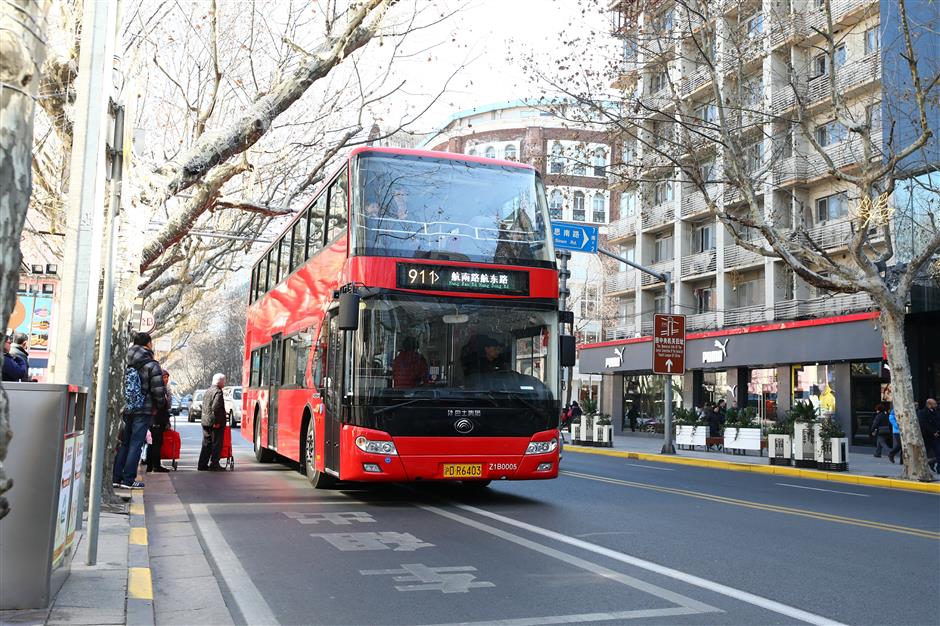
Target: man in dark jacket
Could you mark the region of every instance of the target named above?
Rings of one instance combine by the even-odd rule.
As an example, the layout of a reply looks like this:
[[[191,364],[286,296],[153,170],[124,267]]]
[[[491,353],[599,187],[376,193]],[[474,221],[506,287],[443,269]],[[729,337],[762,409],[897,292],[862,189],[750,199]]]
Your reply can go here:
[[[938,407],[937,400],[933,398],[928,398],[925,403],[925,407],[918,412],[918,419],[928,456],[933,452],[933,459],[929,464],[934,472],[940,473],[940,410]]]
[[[126,359],[126,368],[136,370],[139,376],[140,388],[143,393],[143,401],[139,407],[132,409],[126,409],[123,417],[124,429],[121,445],[116,456],[112,482],[117,486],[140,488],[144,486],[142,482],[136,481],[136,477],[142,449],[148,431],[155,416],[161,411],[167,410],[167,392],[163,380],[163,371],[158,362],[154,359],[152,339],[148,333],[141,332],[135,335],[132,346],[128,349]]]
[[[165,408],[158,410],[152,421],[150,428],[151,438],[152,443],[148,446],[147,459],[147,472],[170,472],[167,468],[162,467],[161,462],[161,454],[164,436],[164,433],[170,428],[171,422],[169,410],[170,408],[170,396],[169,383],[170,375],[168,371],[163,368],[162,377],[164,387],[167,391],[167,404]]]
[[[201,423],[203,428],[203,439],[197,469],[201,471],[223,471],[220,462],[220,457],[224,433],[223,429],[226,422],[226,412],[224,403],[223,390],[226,380],[224,374],[217,373],[213,376],[212,384],[204,395],[203,402]]]
[[[12,339],[10,336],[4,336],[3,350],[2,381],[7,382],[16,382],[28,380],[28,366],[26,361],[21,357],[11,351]]]

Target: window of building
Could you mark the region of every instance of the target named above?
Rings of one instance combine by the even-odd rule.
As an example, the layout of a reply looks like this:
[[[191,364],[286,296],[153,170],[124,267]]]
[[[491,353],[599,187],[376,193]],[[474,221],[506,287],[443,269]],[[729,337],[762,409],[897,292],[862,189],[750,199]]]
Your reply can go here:
[[[667,300],[664,294],[661,294],[654,297],[654,313],[667,313],[668,311]]]
[[[755,38],[759,36],[763,33],[763,16],[761,12],[756,13],[746,20],[746,33],[748,38]]]
[[[606,203],[604,195],[598,192],[593,195],[592,202],[592,218],[594,222],[601,223],[606,223]]]
[[[549,211],[550,219],[555,220],[561,220],[563,217],[563,195],[559,190],[555,189],[549,194]]]
[[[650,92],[655,93],[668,88],[668,78],[667,69],[664,67],[656,69],[651,77],[651,87]]]
[[[673,181],[660,181],[654,184],[654,196],[653,201],[654,206],[658,206],[658,205],[673,201],[674,197]]]
[[[593,318],[597,315],[599,308],[600,293],[597,285],[585,285],[582,294],[580,312],[581,318]]]
[[[594,176],[603,177],[606,175],[606,168],[607,164],[606,151],[602,148],[597,148],[593,154],[593,172]]]
[[[650,27],[651,32],[665,34],[671,33],[673,29],[673,9],[670,8],[651,18]]]
[[[586,173],[586,169],[585,165],[582,161],[580,155],[575,162],[572,169],[574,175],[580,176],[584,176]]]
[[[691,250],[693,254],[713,250],[715,249],[715,223],[708,223],[694,226],[692,232]]]
[[[847,136],[847,132],[844,126],[836,120],[817,126],[815,133],[815,137],[820,146],[825,147],[837,144],[845,140]]]
[[[476,149],[475,148],[471,148],[468,152],[468,155],[471,156],[477,156],[478,154]]]
[[[749,110],[760,110],[763,98],[763,83],[760,76],[754,76],[744,82],[742,88],[743,103],[745,108]]]
[[[504,156],[506,160],[516,160],[517,156],[517,152],[516,148],[514,144],[507,144],[504,149]]]
[[[698,314],[707,313],[713,311],[714,289],[711,287],[695,288],[693,294],[695,305],[695,313]]]
[[[878,52],[880,48],[880,26],[876,26],[866,30],[864,34],[864,53],[866,56]]]
[[[625,325],[633,322],[635,317],[635,302],[632,300],[621,300],[618,306],[618,314],[620,323]]]
[[[484,157],[486,158],[495,159],[496,157],[496,151],[494,147],[490,146],[487,146],[484,152]]]
[[[664,152],[668,151],[672,143],[673,137],[673,127],[671,122],[664,120],[655,120],[652,125],[653,143],[656,149]]]
[[[717,107],[712,101],[696,108],[695,115],[699,120],[708,125],[713,125],[717,123],[718,119],[718,114]]]
[[[764,145],[763,141],[758,141],[746,148],[745,157],[745,167],[748,173],[754,173],[760,170],[764,161]]]
[[[572,219],[575,221],[585,221],[585,194],[579,190],[573,193],[573,202]]]
[[[620,199],[620,216],[621,218],[634,216],[636,212],[636,196],[635,192],[630,191],[628,192],[623,192]]]
[[[654,255],[653,262],[657,263],[674,259],[673,244],[673,237],[670,233],[669,235],[657,237],[654,243]]]
[[[814,77],[828,75],[830,69],[833,65],[838,69],[844,65],[847,57],[845,44],[835,47],[833,58],[830,60],[828,52],[817,55],[813,60]]]
[[[550,173],[555,174],[562,174],[564,167],[563,149],[560,143],[557,142],[553,144],[551,152]]]
[[[734,295],[736,306],[741,307],[760,305],[764,303],[764,282],[763,278],[759,278],[738,283],[734,288]]]
[[[635,262],[635,247],[622,246],[620,249],[620,255],[627,260]],[[620,262],[619,265],[619,271],[623,272],[631,269],[627,264]]]
[[[702,181],[707,185],[712,184],[716,182],[716,165],[714,159],[710,159],[703,162],[700,166],[699,172],[702,178]]]
[[[839,219],[845,217],[848,213],[848,201],[846,192],[842,192],[832,195],[816,199],[816,215],[818,223]]]
[[[633,140],[629,140],[624,142],[622,149],[622,160],[624,164],[628,164],[632,162],[636,157],[636,145]]]

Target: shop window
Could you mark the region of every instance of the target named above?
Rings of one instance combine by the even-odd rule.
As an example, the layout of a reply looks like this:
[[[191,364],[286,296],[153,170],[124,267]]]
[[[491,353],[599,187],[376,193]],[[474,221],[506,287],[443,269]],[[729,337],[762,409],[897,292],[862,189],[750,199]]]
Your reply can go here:
[[[757,410],[757,414],[761,420],[775,420],[777,416],[778,380],[776,368],[750,369],[750,378],[748,386],[748,395],[747,406]]]
[[[793,365],[791,371],[791,383],[793,391],[792,402],[809,402],[817,411],[820,416],[830,415],[834,412],[840,390],[834,389],[833,382],[835,377],[834,366],[827,364],[815,364],[813,365]]]

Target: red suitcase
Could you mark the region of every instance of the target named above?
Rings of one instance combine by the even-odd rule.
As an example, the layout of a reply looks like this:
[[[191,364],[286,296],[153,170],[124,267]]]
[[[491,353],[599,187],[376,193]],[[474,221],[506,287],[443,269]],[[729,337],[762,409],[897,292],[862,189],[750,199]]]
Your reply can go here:
[[[160,453],[161,459],[172,460],[172,466],[175,471],[178,465],[178,459],[180,458],[181,446],[181,438],[178,431],[171,429],[167,429],[164,433]]]
[[[221,447],[220,459],[226,459],[225,468],[229,470],[234,470],[234,458],[232,449],[231,432],[231,427],[228,425],[224,426],[222,449]]]

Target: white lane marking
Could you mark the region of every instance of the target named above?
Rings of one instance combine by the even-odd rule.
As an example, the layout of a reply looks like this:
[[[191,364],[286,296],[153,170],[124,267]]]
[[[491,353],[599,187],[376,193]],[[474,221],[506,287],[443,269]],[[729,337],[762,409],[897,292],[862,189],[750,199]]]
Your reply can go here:
[[[552,548],[445,509],[429,505],[416,504],[420,508],[503,539],[605,578],[633,588],[685,608],[691,613],[723,612],[725,611],[675,592],[610,569],[595,563]],[[510,519],[495,515],[495,519]],[[473,512],[475,507],[466,507]]]
[[[795,619],[811,624],[820,625],[843,626],[833,619],[817,615],[810,612],[744,591],[610,549],[577,539],[543,528],[500,515],[472,506],[454,503],[454,507],[512,526],[630,565],[695,586]]]
[[[644,619],[695,614],[699,612],[682,607],[673,608],[634,610],[618,612],[577,614],[524,618],[453,623],[429,625],[427,626],[539,626],[549,624],[565,624],[584,623],[633,619]]]
[[[644,468],[647,469],[651,469],[661,471],[667,471],[672,472],[677,470],[669,468],[656,467],[648,465],[632,463],[625,463],[625,465]]]
[[[246,624],[279,624],[273,612],[243,567],[211,516],[207,504],[191,504],[189,507],[205,544],[215,563],[219,573],[222,577]]]
[[[827,489],[804,486],[784,483],[775,483],[776,485],[794,488],[841,494],[846,495],[862,497],[870,497],[870,495],[857,493],[840,491]]]

